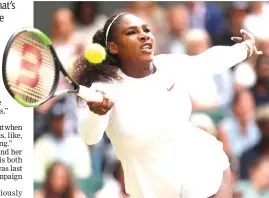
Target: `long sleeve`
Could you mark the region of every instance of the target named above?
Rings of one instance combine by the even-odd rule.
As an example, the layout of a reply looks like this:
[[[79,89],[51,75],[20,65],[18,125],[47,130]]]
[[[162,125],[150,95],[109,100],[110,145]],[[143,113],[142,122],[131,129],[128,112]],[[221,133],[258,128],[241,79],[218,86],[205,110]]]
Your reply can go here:
[[[80,130],[83,140],[86,144],[91,145],[98,143],[102,138],[105,131],[107,127],[109,122],[110,112],[109,112],[105,115],[103,115],[101,116],[94,113],[87,109],[87,110],[83,109],[85,110],[87,115],[82,117],[84,118],[80,119]],[[84,112],[82,113],[84,114],[85,112]]]
[[[84,107],[86,108],[80,108],[79,111],[79,123],[80,132],[85,143],[89,145],[92,145],[97,143],[101,140],[109,122],[111,110],[105,115],[100,116],[96,114],[89,110],[88,106]],[[115,92],[114,87],[112,84],[99,83],[95,83],[90,87],[93,89],[101,91],[104,91],[109,97],[113,99],[113,93]]]
[[[241,44],[236,44],[232,46],[215,46],[198,55],[194,56],[190,56],[185,54],[176,53],[168,54],[161,54],[154,57],[154,63],[157,67],[162,68],[167,71],[170,70],[170,75],[171,75],[177,78],[186,78],[194,73],[201,75],[206,74],[218,74],[234,66],[243,61],[247,58],[247,48],[245,44],[239,43]]]
[[[198,72],[202,72],[219,73],[225,71],[225,70],[230,68],[243,61],[247,58],[247,48],[245,44],[239,43],[241,44],[236,44],[232,46],[215,46],[200,54],[195,56],[189,56],[190,65],[188,65],[190,70],[193,71]]]

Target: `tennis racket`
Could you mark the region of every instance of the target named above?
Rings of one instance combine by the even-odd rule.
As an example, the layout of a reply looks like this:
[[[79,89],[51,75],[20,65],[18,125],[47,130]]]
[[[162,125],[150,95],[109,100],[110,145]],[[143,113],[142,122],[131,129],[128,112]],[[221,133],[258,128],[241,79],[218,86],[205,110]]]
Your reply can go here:
[[[10,95],[20,104],[26,107],[37,107],[44,103],[53,97],[65,94],[76,94],[86,100],[93,102],[101,102],[103,99],[101,93],[86,87],[77,84],[68,74],[61,63],[52,45],[52,42],[44,33],[37,29],[33,28],[23,28],[14,33],[9,40],[6,46],[3,57],[2,72],[4,84]],[[60,74],[62,74],[71,86],[71,89],[57,90]]]

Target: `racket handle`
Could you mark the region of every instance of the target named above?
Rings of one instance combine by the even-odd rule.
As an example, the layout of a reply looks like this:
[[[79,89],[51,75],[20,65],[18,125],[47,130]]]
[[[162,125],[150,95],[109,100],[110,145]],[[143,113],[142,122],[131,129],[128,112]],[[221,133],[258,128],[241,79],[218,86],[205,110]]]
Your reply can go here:
[[[96,92],[96,91],[91,89],[84,86],[79,86],[79,91],[77,95],[86,100],[92,102],[102,102],[103,100],[103,96],[100,92]]]

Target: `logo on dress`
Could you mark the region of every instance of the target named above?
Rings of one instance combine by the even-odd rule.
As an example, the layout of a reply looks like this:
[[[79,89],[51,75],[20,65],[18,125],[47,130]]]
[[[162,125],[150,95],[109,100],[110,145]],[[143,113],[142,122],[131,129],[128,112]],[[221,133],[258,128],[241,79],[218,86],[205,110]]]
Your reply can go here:
[[[171,91],[173,89],[174,85],[174,82],[168,89],[167,87],[167,91]]]

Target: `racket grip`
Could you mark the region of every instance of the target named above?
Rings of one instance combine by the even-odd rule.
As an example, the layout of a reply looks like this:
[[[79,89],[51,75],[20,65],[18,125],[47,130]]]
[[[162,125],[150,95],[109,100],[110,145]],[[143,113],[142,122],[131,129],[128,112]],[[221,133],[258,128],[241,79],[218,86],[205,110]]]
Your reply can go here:
[[[102,102],[103,100],[103,96],[100,92],[96,92],[96,91],[91,89],[84,86],[79,86],[79,91],[77,95],[86,100],[92,102]]]

